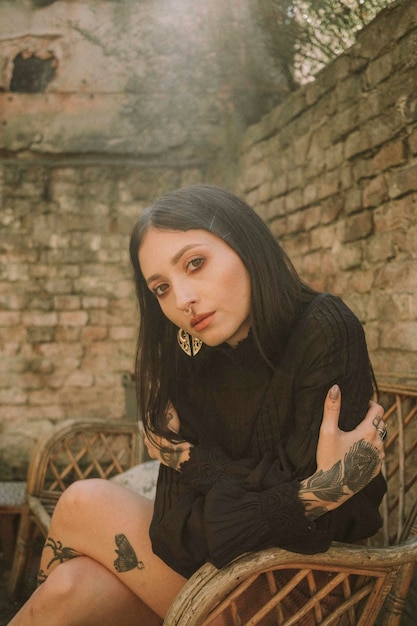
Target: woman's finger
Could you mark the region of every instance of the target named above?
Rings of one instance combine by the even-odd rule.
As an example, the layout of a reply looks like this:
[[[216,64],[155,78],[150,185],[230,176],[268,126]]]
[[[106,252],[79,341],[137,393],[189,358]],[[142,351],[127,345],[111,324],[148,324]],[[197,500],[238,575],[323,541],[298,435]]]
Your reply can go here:
[[[386,432],[386,425],[383,419],[384,411],[383,407],[374,401],[370,401],[367,413],[365,417],[356,429],[359,433],[362,432],[364,436],[368,433],[368,436],[378,435],[382,439],[386,437],[381,435]]]
[[[329,432],[333,432],[337,430],[341,406],[341,394],[339,386],[335,383],[329,390],[326,396],[324,404],[322,424],[321,427],[322,432],[326,431]]]

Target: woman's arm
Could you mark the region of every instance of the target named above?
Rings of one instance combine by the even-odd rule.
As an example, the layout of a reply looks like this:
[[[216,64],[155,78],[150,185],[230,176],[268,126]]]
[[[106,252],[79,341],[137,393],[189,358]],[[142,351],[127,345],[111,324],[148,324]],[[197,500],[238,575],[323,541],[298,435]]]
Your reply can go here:
[[[333,517],[337,511],[343,511],[341,505],[370,480],[379,470],[383,451],[382,444],[372,420],[383,410],[373,402],[365,418],[357,428],[347,433],[337,428],[342,394],[332,398],[329,393],[324,404],[323,419],[317,452],[317,471],[302,481],[292,478],[271,459],[263,459],[258,466],[231,461],[220,449],[210,450],[195,446],[179,452],[178,447],[166,442],[166,449],[162,454],[156,447],[151,450],[152,455],[166,465],[171,466],[177,463],[179,458],[191,454],[191,461],[172,473],[172,480],[176,476],[193,490],[194,496],[181,501],[181,519],[193,518],[202,516],[201,525],[207,546],[205,558],[220,568],[241,553],[274,545],[298,552],[311,553],[327,550],[339,526],[343,527],[345,520]],[[172,536],[174,515],[159,523],[153,530],[154,548],[163,559],[174,563],[185,556],[181,540],[175,550],[165,537]],[[366,516],[370,508],[365,495],[358,506]],[[364,460],[363,449],[370,450],[365,459],[370,462],[363,478],[361,468]],[[372,514],[369,519],[372,535],[378,526]],[[187,535],[187,546],[191,545],[191,536]],[[185,528],[180,523],[181,535]]]
[[[324,405],[323,418],[320,430],[317,452],[317,468],[314,474],[300,482],[299,499],[304,503],[307,517],[312,520],[317,519],[321,515],[336,508],[348,500],[351,496],[360,491],[380,472],[382,462],[384,458],[384,448],[383,443],[374,424],[374,420],[383,415],[383,408],[375,402],[371,402],[367,414],[362,422],[353,431],[345,432],[339,429],[338,423],[341,406],[341,394],[338,386],[334,385],[327,395]]]
[[[338,423],[341,407],[341,394],[338,386],[334,385],[329,391],[325,400],[317,450],[317,469],[313,474],[300,482],[298,497],[304,505],[307,518],[313,520],[327,512],[336,508],[365,487],[380,471],[384,455],[383,443],[373,422],[376,417],[383,415],[383,408],[375,402],[371,402],[365,418],[353,431],[345,432],[340,429]],[[144,435],[144,439],[150,457],[179,472],[183,464],[189,460],[192,446],[189,442],[174,444],[161,437]],[[223,476],[236,477],[249,472],[249,468],[244,470],[225,457],[218,459],[219,465],[217,469],[225,472]],[[167,419],[173,432],[179,432],[180,424],[178,414],[171,405],[167,413]]]

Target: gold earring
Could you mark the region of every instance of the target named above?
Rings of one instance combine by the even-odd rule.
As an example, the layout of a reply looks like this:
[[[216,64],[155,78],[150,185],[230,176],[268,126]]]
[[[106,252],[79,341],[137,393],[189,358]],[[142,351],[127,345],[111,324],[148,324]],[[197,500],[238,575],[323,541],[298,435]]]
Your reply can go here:
[[[180,328],[177,334],[177,340],[179,345],[184,352],[189,356],[196,356],[200,350],[202,346],[202,341],[194,337],[188,333],[184,330]]]

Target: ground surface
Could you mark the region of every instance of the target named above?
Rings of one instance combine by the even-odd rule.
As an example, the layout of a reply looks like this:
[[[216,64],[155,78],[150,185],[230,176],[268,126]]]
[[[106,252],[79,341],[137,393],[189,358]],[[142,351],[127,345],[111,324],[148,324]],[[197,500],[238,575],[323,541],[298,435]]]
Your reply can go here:
[[[10,603],[7,597],[6,588],[8,577],[9,571],[5,568],[4,564],[0,560],[0,569],[1,573],[0,578],[0,626],[6,626],[11,618],[14,616],[20,606],[20,603],[16,603],[14,604]]]
[[[7,585],[10,573],[10,567],[4,563],[0,555],[0,626],[6,626],[19,609],[24,602],[30,591],[34,589],[36,584],[36,572],[39,555],[34,560],[33,570],[28,585],[28,589],[17,602],[13,603],[10,602],[7,595]],[[37,552],[40,553],[40,546]]]

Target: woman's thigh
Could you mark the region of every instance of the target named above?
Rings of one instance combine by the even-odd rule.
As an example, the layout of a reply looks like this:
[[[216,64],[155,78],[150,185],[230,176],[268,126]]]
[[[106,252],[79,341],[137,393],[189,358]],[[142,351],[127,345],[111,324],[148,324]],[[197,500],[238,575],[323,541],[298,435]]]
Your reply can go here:
[[[185,583],[185,579],[170,568],[153,553],[149,537],[149,528],[153,511],[153,503],[132,491],[100,479],[78,481],[70,486],[61,497],[55,510],[41,560],[41,577],[47,577],[56,566],[80,555],[85,555],[101,564],[116,577],[158,615],[164,616],[171,602]]]

